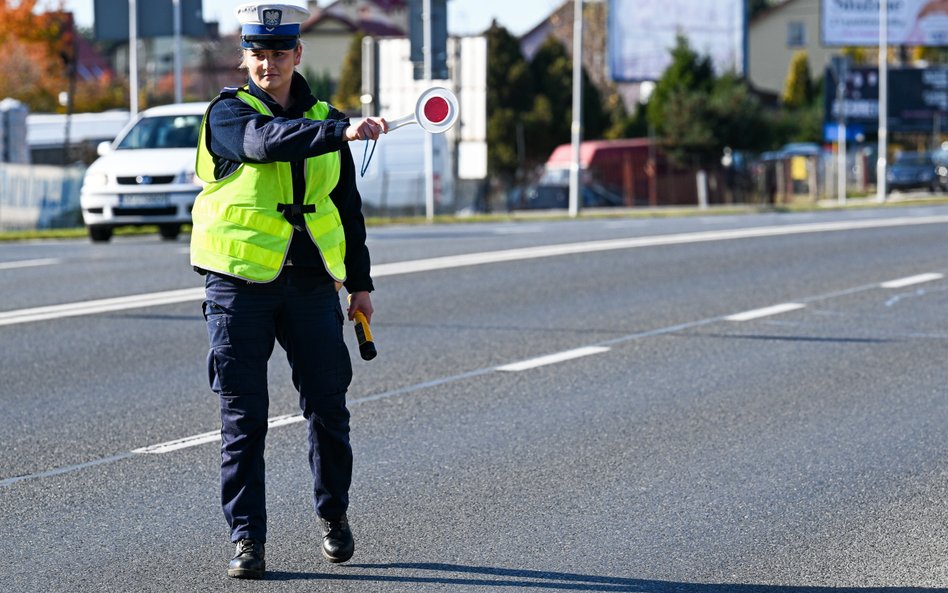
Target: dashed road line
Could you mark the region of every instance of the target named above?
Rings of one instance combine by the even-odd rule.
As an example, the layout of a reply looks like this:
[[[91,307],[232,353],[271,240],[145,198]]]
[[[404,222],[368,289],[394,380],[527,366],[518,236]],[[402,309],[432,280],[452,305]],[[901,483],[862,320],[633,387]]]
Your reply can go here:
[[[0,270],[19,269],[23,268],[43,266],[59,264],[62,260],[55,258],[44,258],[40,259],[14,261],[0,262]]]
[[[608,352],[611,348],[599,346],[588,346],[530,359],[497,367],[494,370],[501,371],[514,372],[527,370],[539,367],[600,353]]]
[[[944,278],[944,275],[939,273],[927,273],[884,282],[879,285],[884,288],[900,288],[933,281]]]
[[[751,310],[731,315],[724,317],[729,321],[747,321],[769,316],[776,315],[804,308],[806,305],[799,303],[783,303],[777,305]]]

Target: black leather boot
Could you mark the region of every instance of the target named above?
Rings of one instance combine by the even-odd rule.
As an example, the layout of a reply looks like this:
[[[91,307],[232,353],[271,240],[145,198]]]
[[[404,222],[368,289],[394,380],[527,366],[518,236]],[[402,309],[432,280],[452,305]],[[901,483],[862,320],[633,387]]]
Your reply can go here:
[[[263,578],[265,571],[265,548],[264,543],[249,539],[242,539],[237,542],[235,556],[230,560],[227,573],[229,577],[249,579],[259,579]]]
[[[323,555],[329,562],[336,563],[344,562],[350,559],[354,552],[354,540],[346,517],[344,514],[339,520],[331,521],[319,518],[318,522],[322,532],[321,550]]]

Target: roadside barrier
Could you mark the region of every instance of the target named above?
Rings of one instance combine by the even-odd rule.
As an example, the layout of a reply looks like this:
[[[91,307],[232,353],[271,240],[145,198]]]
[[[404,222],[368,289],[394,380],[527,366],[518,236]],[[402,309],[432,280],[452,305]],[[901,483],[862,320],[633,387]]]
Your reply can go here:
[[[79,197],[85,167],[79,165],[64,167],[0,163],[0,230],[22,230],[73,227],[82,225]]]

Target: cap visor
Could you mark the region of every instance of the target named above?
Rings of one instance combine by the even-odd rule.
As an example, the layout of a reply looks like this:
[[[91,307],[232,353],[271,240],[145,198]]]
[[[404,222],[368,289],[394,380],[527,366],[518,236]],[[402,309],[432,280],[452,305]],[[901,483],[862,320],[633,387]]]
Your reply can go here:
[[[295,48],[298,43],[298,38],[294,37],[289,38],[283,37],[279,38],[243,37],[241,40],[241,47],[245,49],[272,50],[290,50]]]

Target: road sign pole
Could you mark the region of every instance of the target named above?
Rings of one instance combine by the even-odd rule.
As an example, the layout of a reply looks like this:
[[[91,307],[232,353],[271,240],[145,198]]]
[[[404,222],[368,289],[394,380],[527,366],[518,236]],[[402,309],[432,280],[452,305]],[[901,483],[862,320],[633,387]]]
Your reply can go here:
[[[424,78],[427,87],[430,87],[432,78],[432,15],[431,0],[423,0],[423,40]],[[425,195],[426,215],[427,221],[433,221],[434,215],[433,148],[433,140],[430,134],[425,134],[424,138],[425,146]]]
[[[887,38],[888,32],[888,1],[884,0],[880,2],[879,67],[879,101],[878,105],[879,117],[878,140],[877,177],[877,202],[884,202],[886,198],[887,141],[888,77],[888,42]]]

